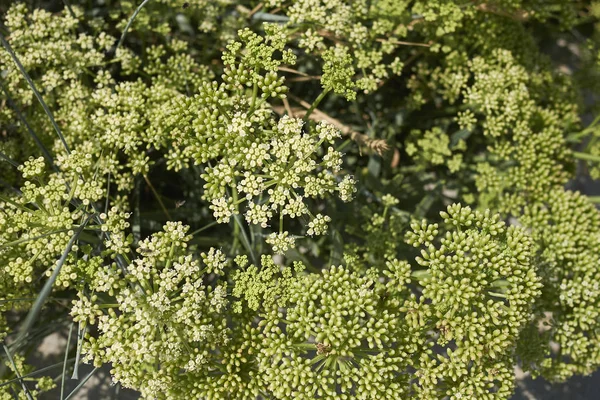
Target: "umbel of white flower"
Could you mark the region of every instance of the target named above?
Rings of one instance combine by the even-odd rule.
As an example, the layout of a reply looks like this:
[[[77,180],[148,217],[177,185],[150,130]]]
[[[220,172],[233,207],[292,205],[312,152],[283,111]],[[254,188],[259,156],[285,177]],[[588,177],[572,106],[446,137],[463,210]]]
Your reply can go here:
[[[330,218],[321,214],[314,216],[311,211],[311,201],[337,194],[341,200],[347,202],[351,200],[356,191],[354,178],[347,175],[340,180],[336,176],[340,169],[342,155],[330,146],[322,157],[318,156],[321,146],[326,143],[330,144],[341,134],[327,122],[321,122],[305,133],[302,119],[284,116],[275,125],[256,129],[253,134],[253,141],[249,149],[261,149],[261,152],[247,153],[241,161],[236,155],[222,158],[215,166],[207,168],[202,177],[205,181],[205,198],[210,201],[215,219],[221,223],[228,223],[234,214],[243,213],[247,222],[265,228],[279,224],[279,232],[271,234],[266,241],[273,246],[275,252],[282,253],[295,245],[294,238],[285,230],[283,225],[287,218],[294,219],[307,215],[313,220],[308,224],[307,235],[325,235]],[[251,164],[244,160],[252,160]]]

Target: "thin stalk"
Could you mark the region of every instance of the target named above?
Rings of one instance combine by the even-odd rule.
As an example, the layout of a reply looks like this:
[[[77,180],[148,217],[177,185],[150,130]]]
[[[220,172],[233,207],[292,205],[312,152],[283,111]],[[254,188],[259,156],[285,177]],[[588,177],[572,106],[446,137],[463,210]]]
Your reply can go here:
[[[68,356],[73,331],[74,323],[71,323],[70,326],[69,333],[66,346],[64,359],[63,364],[63,369],[61,379],[61,383],[60,400],[64,400],[64,389],[66,372]]]
[[[303,118],[305,122],[307,121],[314,110],[330,91],[329,89],[326,89],[318,96],[307,111]]]
[[[17,203],[6,197],[2,196],[0,196],[0,201],[3,201],[12,205],[20,210],[28,213],[33,211]]]
[[[572,153],[575,158],[582,160],[596,162],[600,162],[600,156],[590,154],[581,152],[577,152],[575,151]]]
[[[63,0],[63,2],[65,5],[71,16],[75,19],[77,18],[72,8],[69,0]],[[61,398],[62,400],[62,396],[61,394]]]
[[[83,328],[81,322],[79,322],[78,325],[78,340],[76,354],[75,359],[75,363],[71,379],[79,379],[78,376],[78,370],[81,352],[82,350],[82,345],[83,339],[87,328],[84,324]]]
[[[60,362],[34,371],[22,376],[21,379],[23,379],[31,377],[42,373],[55,368],[63,365],[63,362]],[[19,377],[14,379],[10,380],[0,383],[0,388],[11,384],[15,382],[19,381]],[[74,361],[73,357],[67,361],[70,362]]]
[[[109,199],[110,190],[111,180],[111,174],[109,171],[107,179],[107,185],[105,201],[104,214],[108,213]]]
[[[20,383],[25,394],[29,400],[33,400],[33,398],[29,390],[25,384],[23,380],[23,378],[20,374],[12,356],[9,350],[6,346],[7,345],[3,345],[4,350],[7,355],[8,359],[12,366],[15,374],[17,378]]]
[[[3,91],[7,99],[8,104],[10,105],[17,115],[17,116],[21,122],[25,127],[46,160],[48,161],[55,171],[59,171],[54,162],[53,158],[48,150],[28,123],[20,111],[17,105],[11,97],[9,93],[0,80],[0,87]]]
[[[0,185],[6,186],[9,189],[13,191],[18,195],[21,196],[22,194],[22,192],[21,191],[10,184],[1,179],[0,180]]]
[[[37,298],[17,298],[15,299],[8,299],[0,300],[0,305],[2,304],[16,302],[28,302],[33,301]]]
[[[216,106],[219,111],[223,117],[224,117],[227,122],[230,122],[231,120],[231,119],[224,108],[218,103],[216,103]]]
[[[6,161],[14,167],[17,168],[19,167],[19,164],[6,155],[2,152],[0,150],[0,158]]]
[[[258,265],[257,262],[257,258],[254,252],[250,243],[250,241],[246,232],[243,226],[243,223],[239,214],[238,214],[233,215],[233,216],[235,223],[239,226],[241,234],[241,239],[242,243],[250,255],[251,258],[254,265]]]
[[[34,94],[42,106],[45,112],[49,118],[54,128],[64,147],[69,154],[70,152],[69,147],[59,127],[56,122],[52,113],[40,94],[29,75],[25,70],[23,66],[10,45],[3,35],[0,32],[0,41],[6,49],[22,74],[28,83]]]
[[[144,173],[143,177],[153,193],[155,197],[158,201],[161,208],[168,220],[172,220],[172,218],[169,213],[160,196],[148,178]]]
[[[0,246],[0,250],[23,243],[33,240],[36,240],[42,238],[59,233],[67,232],[70,230],[68,229],[63,229],[61,230],[53,231],[48,233],[33,237],[20,239],[7,243],[4,244]]]
[[[44,285],[33,306],[26,317],[17,337],[16,341],[20,341],[26,336],[38,317],[40,311],[51,292],[55,282],[70,252],[72,247],[93,215],[89,215],[78,230],[74,234],[69,241],[52,274]]]
[[[590,133],[594,131],[596,127],[596,124],[600,122],[600,115],[595,118],[593,122],[589,124],[586,128],[579,132],[571,134],[567,136],[567,140],[572,141],[576,141]]]
[[[98,367],[96,367],[84,378],[83,378],[81,382],[74,389],[64,400],[70,400],[84,385],[93,375],[98,369]]]
[[[218,224],[218,222],[216,221],[214,221],[210,223],[201,228],[198,229],[192,232],[190,235],[193,236],[201,232],[214,226]]]
[[[251,114],[254,112],[256,104],[256,100],[258,92],[258,87],[256,81],[253,86],[252,97],[250,110],[249,114]]]
[[[137,16],[143,7],[149,0],[144,0],[137,8],[129,20],[117,44],[114,51],[115,55],[118,49],[122,44],[128,31],[134,20]]]
[[[137,244],[141,239],[141,227],[140,204],[140,192],[141,180],[136,176],[135,183],[133,202],[133,212],[132,231],[134,240],[133,244],[137,246]]]

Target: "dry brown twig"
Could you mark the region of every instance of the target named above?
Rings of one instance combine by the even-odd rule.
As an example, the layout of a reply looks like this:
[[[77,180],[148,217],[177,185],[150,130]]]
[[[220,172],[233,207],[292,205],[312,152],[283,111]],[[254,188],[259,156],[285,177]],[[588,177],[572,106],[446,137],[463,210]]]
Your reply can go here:
[[[287,99],[287,98],[284,97],[283,100],[284,106],[287,113],[290,117],[292,117],[294,116],[294,112],[293,112]]]
[[[285,79],[291,82],[298,82],[305,81],[318,80],[322,79],[320,75],[316,76],[312,76],[297,70],[291,68],[280,66],[278,68],[279,71],[291,73],[299,76],[295,77]]]
[[[263,8],[263,3],[260,3],[252,9],[248,15],[248,17],[250,17]]]
[[[390,39],[380,38],[375,40],[378,42],[385,43],[387,42],[398,45],[412,46],[429,47],[430,47],[433,42],[432,41],[428,43],[411,42],[407,41],[403,41],[392,39]]]
[[[278,70],[283,72],[287,72],[305,77],[308,77],[309,75],[303,72],[290,68],[282,66],[280,66],[279,65]]]
[[[263,3],[260,3],[251,10],[246,7],[242,5],[238,5],[236,8],[237,11],[243,14],[248,18],[251,18],[256,12],[260,11],[263,7]]]
[[[505,11],[499,10],[495,7],[486,3],[481,3],[476,8],[478,11],[495,14],[501,16],[510,18],[522,22],[527,21],[530,17],[530,13],[526,11],[519,11],[515,13],[510,13]]]
[[[376,153],[381,156],[385,154],[389,150],[389,146],[385,140],[381,139],[374,139],[362,133],[357,132],[337,119],[330,116],[317,108],[315,108],[309,118],[310,119],[317,122],[324,121],[330,123],[340,130],[341,134],[348,137],[360,146]],[[300,104],[303,108],[296,108],[295,111],[292,107],[288,112],[289,115],[293,116],[304,110],[310,109],[311,105],[307,102],[293,95],[289,95],[293,100]],[[274,108],[276,112],[283,114],[285,108]],[[276,110],[278,109],[282,112]]]

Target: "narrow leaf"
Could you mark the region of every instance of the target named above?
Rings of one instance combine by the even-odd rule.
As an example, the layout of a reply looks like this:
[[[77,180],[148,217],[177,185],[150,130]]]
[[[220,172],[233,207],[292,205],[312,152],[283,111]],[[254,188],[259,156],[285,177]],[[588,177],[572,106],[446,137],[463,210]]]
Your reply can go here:
[[[42,373],[63,365],[63,362],[61,362],[45,367],[39,369],[22,376],[21,375],[21,379],[29,378],[30,377],[41,374]],[[14,379],[0,383],[0,388],[11,384],[15,382],[19,381],[19,378],[14,378]],[[74,361],[74,359],[72,358],[66,361],[70,363]]]
[[[10,352],[6,345],[2,345],[4,350],[7,355],[8,359],[12,366],[15,374],[22,387],[25,394],[29,400],[33,400],[33,398],[23,379],[18,370],[18,369]]]
[[[92,217],[91,214],[81,225],[71,238],[68,243],[51,276],[45,283],[32,308],[27,315],[18,335],[16,341],[19,341],[25,337],[35,322],[44,304],[51,292],[55,282],[70,251],[73,245],[85,228],[85,227]]]
[[[64,389],[66,373],[67,363],[71,340],[73,331],[74,323],[71,323],[70,326],[69,333],[66,346],[64,360],[63,365],[63,369],[61,379],[61,385],[60,400],[64,400]]]
[[[115,49],[115,55],[117,51],[117,50],[122,44],[127,33],[132,23],[143,7],[149,0],[144,0],[138,7],[133,14],[129,20],[119,40]]]
[[[44,145],[28,123],[20,111],[16,103],[12,99],[9,94],[4,85],[0,81],[0,86],[4,92],[7,99],[8,103],[16,113],[18,118],[25,127],[46,160],[52,165],[55,170],[57,170],[53,159],[48,150]]]
[[[74,389],[64,400],[68,400],[72,398],[84,385],[93,375],[97,370],[99,368],[95,367],[86,377],[84,377],[80,383]]]
[[[20,71],[25,78],[50,120],[67,153],[70,153],[70,150],[62,133],[56,122],[52,113],[46,104],[41,95],[36,88],[32,80],[26,71],[10,45],[3,35],[0,32],[0,40],[7,51],[10,55]]]

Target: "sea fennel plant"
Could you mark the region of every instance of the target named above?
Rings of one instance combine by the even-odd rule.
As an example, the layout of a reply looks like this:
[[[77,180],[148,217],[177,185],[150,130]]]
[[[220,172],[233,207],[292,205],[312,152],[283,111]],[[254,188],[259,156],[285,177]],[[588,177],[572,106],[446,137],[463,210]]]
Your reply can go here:
[[[89,380],[78,372],[82,362],[109,369],[115,387],[130,388],[149,399],[509,399],[515,388],[514,367],[555,382],[594,372],[600,365],[600,252],[600,218],[593,197],[578,182],[598,176],[598,88],[600,2],[585,0],[552,4],[526,0],[371,0],[170,1],[72,0],[1,5],[0,98],[0,338],[4,342],[0,372],[0,398],[70,397]],[[60,363],[34,370],[40,341],[53,334],[69,337]],[[68,392],[70,376],[80,381]]]

